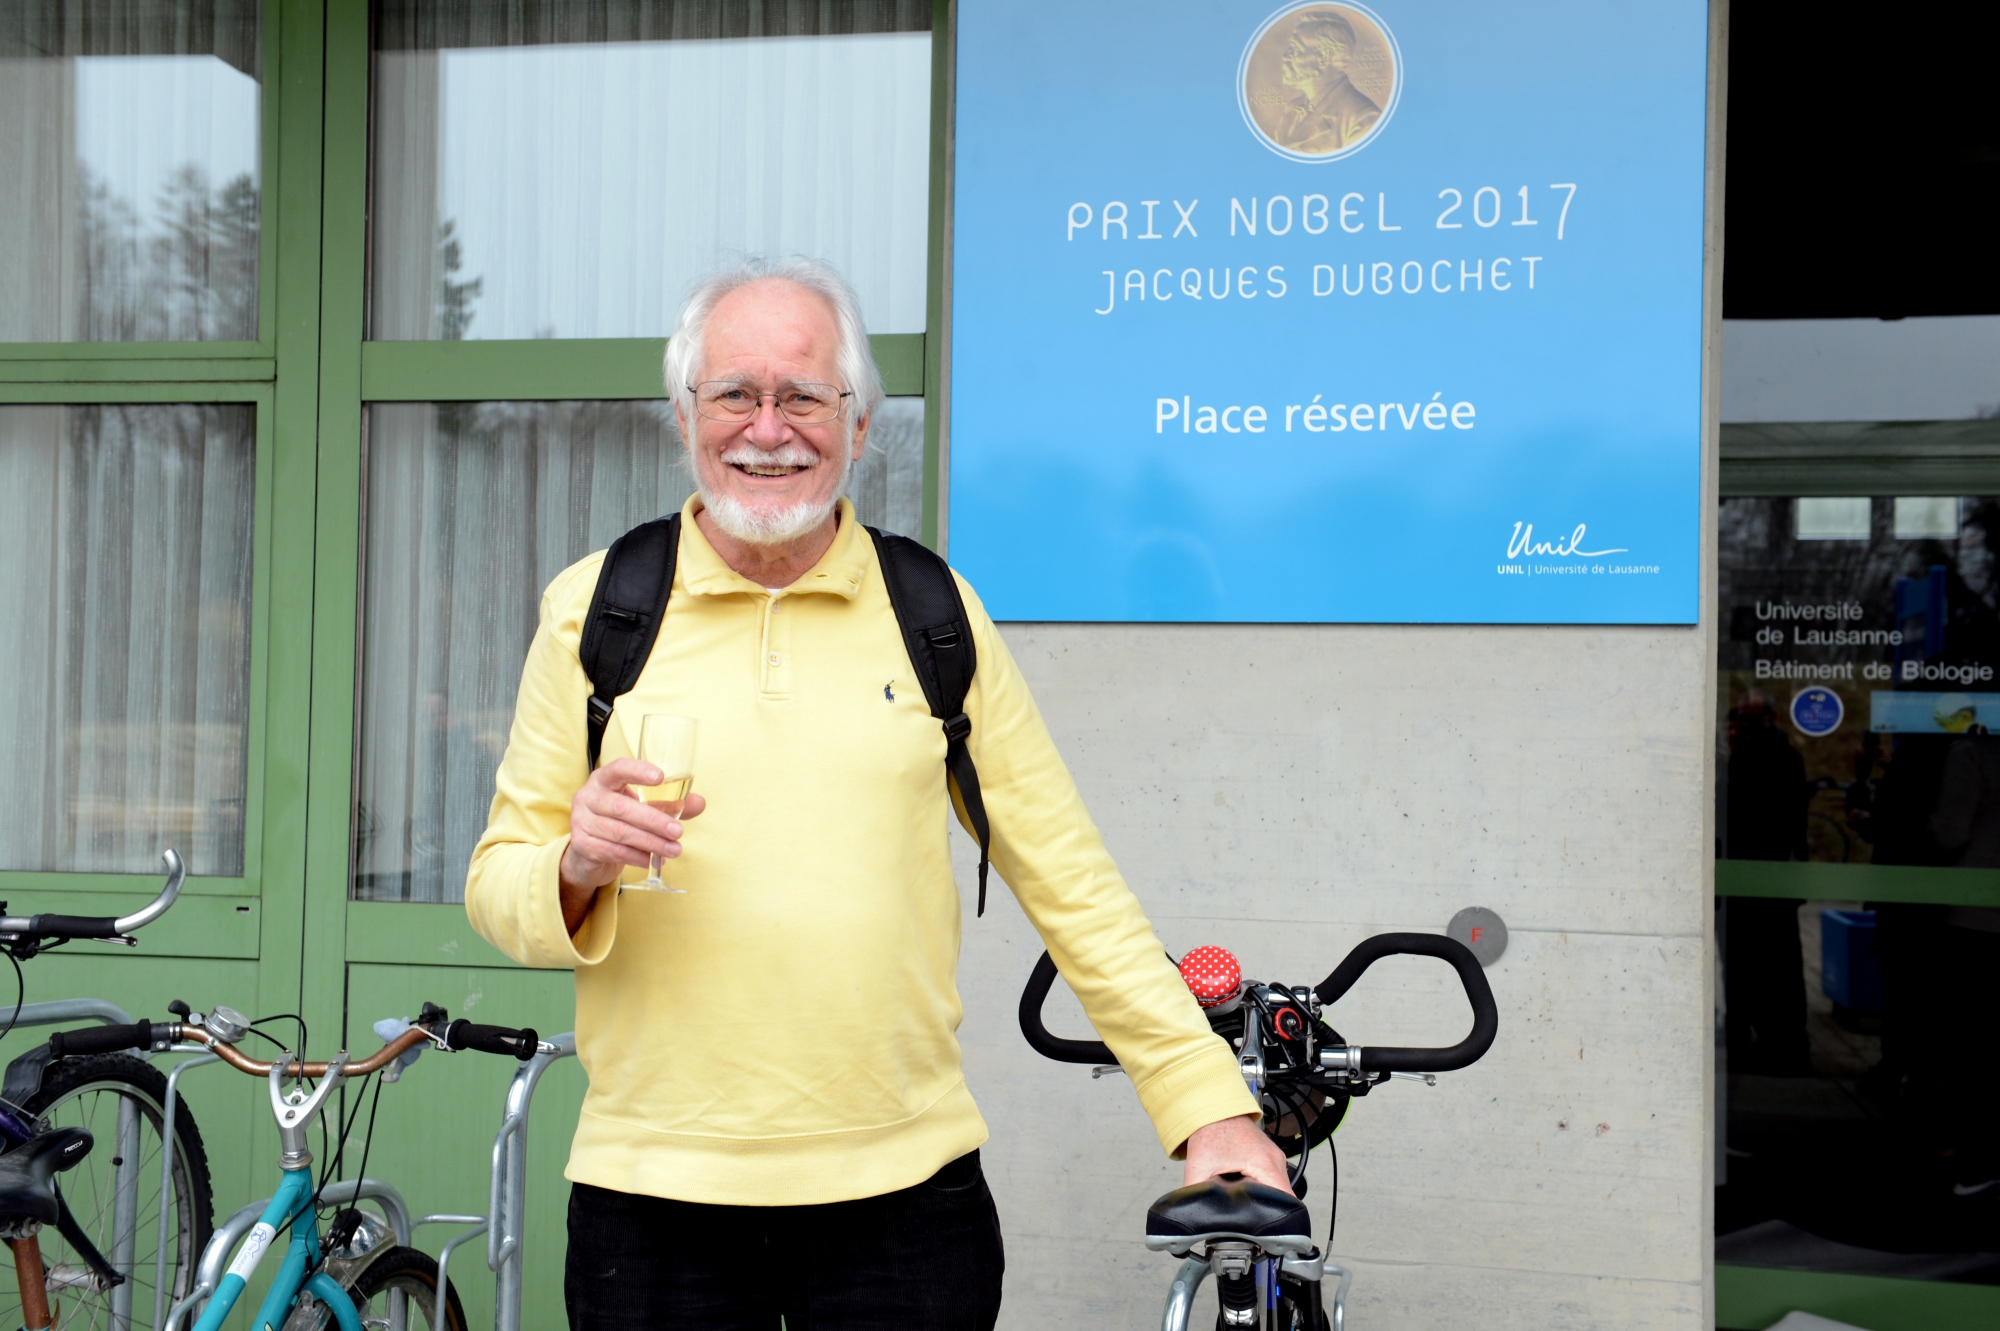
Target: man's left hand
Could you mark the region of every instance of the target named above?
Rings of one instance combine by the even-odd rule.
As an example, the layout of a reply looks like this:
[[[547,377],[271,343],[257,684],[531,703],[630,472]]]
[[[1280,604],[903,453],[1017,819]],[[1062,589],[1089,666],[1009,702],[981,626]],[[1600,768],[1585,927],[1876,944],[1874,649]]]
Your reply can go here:
[[[1222,1173],[1240,1173],[1258,1182],[1291,1194],[1287,1163],[1278,1148],[1262,1130],[1256,1117],[1240,1116],[1209,1124],[1197,1130],[1185,1143],[1184,1185],[1203,1183]]]

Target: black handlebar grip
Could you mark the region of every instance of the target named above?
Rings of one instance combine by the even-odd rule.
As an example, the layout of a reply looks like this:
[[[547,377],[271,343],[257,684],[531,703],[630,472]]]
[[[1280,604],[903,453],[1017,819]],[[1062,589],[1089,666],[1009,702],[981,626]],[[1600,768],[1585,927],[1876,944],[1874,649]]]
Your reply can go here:
[[[47,1040],[51,1059],[150,1048],[154,1041],[153,1024],[148,1020],[142,1020],[133,1025],[109,1025],[55,1033]]]
[[[1044,951],[1034,968],[1023,992],[1019,1010],[1019,1022],[1024,1036],[1035,1051],[1052,1060],[1080,1064],[1115,1065],[1117,1061],[1104,1042],[1064,1039],[1049,1032],[1041,1019],[1041,1011],[1058,972],[1049,952]]]
[[[1361,1054],[1361,1070],[1376,1072],[1445,1072],[1461,1069],[1479,1060],[1491,1047],[1498,1030],[1497,1006],[1480,962],[1463,944],[1442,935],[1415,933],[1393,933],[1374,936],[1361,942],[1314,991],[1322,1004],[1331,1004],[1346,994],[1373,962],[1390,955],[1428,956],[1446,961],[1455,968],[1474,1014],[1473,1028],[1464,1040],[1448,1048],[1363,1047]]]
[[[87,917],[56,914],[39,914],[30,918],[28,935],[35,938],[108,939],[120,937],[115,930],[117,917]]]
[[[511,1056],[521,1061],[531,1060],[538,1051],[539,1040],[537,1032],[531,1028],[518,1029],[473,1023],[461,1017],[450,1024],[445,1037],[447,1047],[457,1052],[467,1049],[494,1054]]]

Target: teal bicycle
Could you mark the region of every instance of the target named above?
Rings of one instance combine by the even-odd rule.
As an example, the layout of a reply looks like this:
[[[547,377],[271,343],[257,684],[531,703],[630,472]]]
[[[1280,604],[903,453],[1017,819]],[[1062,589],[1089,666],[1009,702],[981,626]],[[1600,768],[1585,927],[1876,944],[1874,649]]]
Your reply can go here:
[[[439,1262],[407,1244],[414,1224],[458,1223],[471,1226],[447,1244],[444,1253],[485,1231],[487,1216],[436,1215],[410,1221],[393,1189],[366,1177],[331,1185],[343,1152],[336,1148],[316,1184],[309,1135],[342,1083],[380,1073],[392,1081],[423,1047],[505,1053],[525,1061],[546,1050],[534,1031],[478,1026],[425,1003],[422,1015],[366,1059],[354,1060],[344,1050],[327,1062],[306,1062],[287,1049],[271,1063],[255,1060],[236,1047],[253,1029],[241,1014],[220,1005],[204,1015],[176,1002],[177,1022],[105,1027],[78,1034],[94,1051],[165,1044],[204,1047],[220,1061],[269,1081],[270,1105],[280,1138],[280,1186],[245,1233],[245,1212],[219,1228],[203,1257],[195,1286],[165,1319],[170,1331],[199,1309],[193,1331],[218,1331],[230,1316],[256,1270],[281,1239],[289,1239],[279,1269],[251,1324],[258,1331],[355,1331],[423,1325],[431,1331],[466,1331],[464,1312]],[[320,1224],[321,1208],[368,1198],[381,1206],[389,1222],[383,1225],[352,1205],[337,1211],[323,1239]],[[335,1127],[343,1144],[361,1106]],[[363,1175],[373,1127],[372,1108],[361,1159]],[[242,1241],[225,1270],[220,1265],[238,1235]]]

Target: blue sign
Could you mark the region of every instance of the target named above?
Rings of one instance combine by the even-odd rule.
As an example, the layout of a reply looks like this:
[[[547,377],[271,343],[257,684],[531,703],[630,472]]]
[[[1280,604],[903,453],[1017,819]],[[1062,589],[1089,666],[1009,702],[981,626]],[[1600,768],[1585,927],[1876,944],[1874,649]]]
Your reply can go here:
[[[1790,712],[1794,724],[1804,735],[1814,738],[1825,737],[1839,728],[1844,716],[1844,706],[1838,694],[1824,687],[1814,686],[1799,691],[1792,700]]]
[[[998,619],[1689,624],[1697,615],[1707,7],[1696,0],[1536,0],[1511,7],[1446,0],[1287,4],[1238,0],[960,0],[952,283],[949,550]]]

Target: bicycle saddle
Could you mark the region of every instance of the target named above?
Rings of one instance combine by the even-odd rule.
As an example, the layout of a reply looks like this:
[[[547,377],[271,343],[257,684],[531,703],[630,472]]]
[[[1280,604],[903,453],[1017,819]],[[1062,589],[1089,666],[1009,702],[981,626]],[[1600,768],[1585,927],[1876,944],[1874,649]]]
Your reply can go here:
[[[91,1133],[81,1127],[67,1127],[45,1133],[0,1155],[0,1216],[29,1218],[47,1223],[57,1222],[60,1210],[53,1176],[80,1163],[94,1145]]]
[[[1309,1215],[1304,1205],[1292,1196],[1235,1174],[1217,1181],[1187,1186],[1165,1194],[1148,1209],[1146,1243],[1149,1249],[1170,1251],[1177,1256],[1186,1256],[1196,1244],[1219,1239],[1248,1240],[1273,1255],[1305,1255],[1314,1250]]]

